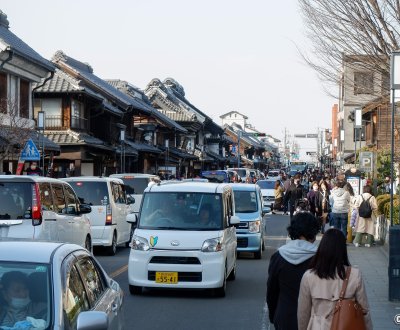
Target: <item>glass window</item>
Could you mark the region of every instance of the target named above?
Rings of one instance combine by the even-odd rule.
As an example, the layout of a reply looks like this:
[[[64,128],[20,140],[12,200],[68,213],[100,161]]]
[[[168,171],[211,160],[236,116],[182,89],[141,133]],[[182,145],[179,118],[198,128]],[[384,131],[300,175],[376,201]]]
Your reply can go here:
[[[354,93],[355,95],[362,94],[372,94],[373,92],[374,87],[373,85],[374,81],[374,77],[373,72],[354,72]]]
[[[125,192],[123,188],[120,184],[112,183],[111,184],[114,201],[117,203],[121,203],[126,204],[126,201]]]
[[[2,291],[0,297],[0,328],[5,327],[9,327],[14,329],[14,324],[18,321],[25,321],[27,317],[44,320],[46,325],[42,328],[46,328],[51,324],[50,319],[52,314],[51,311],[53,304],[51,300],[50,269],[50,265],[45,264],[18,262],[8,262],[0,261],[0,281]],[[17,313],[12,313],[5,300],[6,297],[11,298],[29,298],[30,300],[27,307]]]
[[[105,290],[106,286],[101,275],[100,275],[99,271],[93,261],[88,256],[79,260],[77,264],[81,274],[84,283],[87,289],[88,297],[93,307],[99,299]]]
[[[0,113],[7,113],[7,101],[8,93],[7,78],[7,74],[3,73],[0,73]]]
[[[11,75],[9,77],[9,91],[8,114],[14,118],[19,116],[19,110],[18,112],[19,102],[19,96],[18,92],[19,82],[18,77]]]
[[[65,196],[67,208],[66,211],[67,214],[76,214],[77,212],[77,203],[74,192],[68,185],[64,185],[65,191]]]
[[[52,186],[53,197],[55,206],[55,211],[58,213],[63,213],[63,211],[65,207],[65,199],[63,189],[61,184],[54,184],[50,185]]]
[[[109,204],[109,197],[108,190],[106,182],[75,181],[71,181],[67,183],[69,183],[73,188],[81,203],[92,205],[105,205]]]
[[[239,213],[252,213],[257,212],[258,208],[256,196],[256,192],[244,191],[235,191],[234,193],[235,205],[235,211]]]
[[[45,113],[46,127],[50,128],[53,127],[62,127],[62,104],[61,99],[42,99],[41,102],[41,110],[46,112]]]
[[[26,211],[29,215],[32,205],[32,190],[33,186],[31,183],[23,182],[0,182],[0,219],[25,219],[25,215]]]
[[[41,205],[43,210],[52,211],[56,210],[55,209],[53,202],[53,197],[51,191],[51,187],[49,183],[40,183],[39,185],[40,197]]]
[[[19,98],[20,104],[20,117],[25,118],[29,118],[29,107],[30,89],[30,85],[29,81],[21,79],[20,80],[20,100]]]
[[[126,186],[126,192],[129,194],[143,194],[144,190],[147,188],[149,182],[149,178],[141,178],[127,177],[123,177],[121,178]]]
[[[64,324],[66,329],[76,329],[77,318],[80,312],[87,311],[90,309],[89,299],[84,285],[80,276],[75,266],[72,266],[67,274],[65,284],[65,290],[63,293],[63,300]]]

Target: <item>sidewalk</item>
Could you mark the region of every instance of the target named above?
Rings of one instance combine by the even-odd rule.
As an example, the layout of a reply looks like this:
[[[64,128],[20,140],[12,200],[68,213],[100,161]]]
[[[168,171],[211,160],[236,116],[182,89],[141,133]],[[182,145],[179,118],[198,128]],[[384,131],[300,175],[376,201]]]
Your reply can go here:
[[[361,270],[367,292],[374,329],[381,330],[387,330],[400,329],[400,325],[396,325],[394,322],[394,318],[396,314],[400,314],[400,302],[390,302],[388,299],[388,253],[385,247],[377,245],[370,248],[362,247],[355,248],[352,244],[348,244],[348,252],[351,265],[356,266]]]

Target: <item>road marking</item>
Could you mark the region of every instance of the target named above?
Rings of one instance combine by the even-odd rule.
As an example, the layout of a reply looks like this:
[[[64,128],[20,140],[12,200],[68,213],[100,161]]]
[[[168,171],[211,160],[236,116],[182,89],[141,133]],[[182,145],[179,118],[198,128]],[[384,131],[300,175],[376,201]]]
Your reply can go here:
[[[128,267],[128,265],[126,265],[122,267],[113,272],[109,275],[112,278],[114,278],[118,276],[126,271],[127,271]]]
[[[261,330],[269,330],[271,329],[271,325],[269,321],[268,310],[268,306],[266,302],[263,309],[262,321]]]

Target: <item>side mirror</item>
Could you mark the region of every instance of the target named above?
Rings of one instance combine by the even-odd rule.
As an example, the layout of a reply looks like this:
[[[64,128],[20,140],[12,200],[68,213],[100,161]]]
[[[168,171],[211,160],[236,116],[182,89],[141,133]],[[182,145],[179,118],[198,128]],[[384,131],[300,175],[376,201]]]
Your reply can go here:
[[[230,221],[230,225],[232,226],[239,225],[240,223],[240,218],[238,216],[234,215],[235,216],[231,216]]]
[[[136,203],[135,202],[135,198],[133,196],[129,195],[127,195],[127,203],[128,205]]]
[[[78,213],[82,214],[86,214],[91,212],[92,210],[90,205],[86,204],[80,204],[80,212]]]
[[[106,313],[105,312],[95,311],[85,311],[87,312],[83,312],[79,313],[77,321],[77,329],[80,330],[107,330],[108,328],[108,318]]]
[[[127,215],[126,220],[129,223],[137,223],[137,214],[135,213],[131,213]]]

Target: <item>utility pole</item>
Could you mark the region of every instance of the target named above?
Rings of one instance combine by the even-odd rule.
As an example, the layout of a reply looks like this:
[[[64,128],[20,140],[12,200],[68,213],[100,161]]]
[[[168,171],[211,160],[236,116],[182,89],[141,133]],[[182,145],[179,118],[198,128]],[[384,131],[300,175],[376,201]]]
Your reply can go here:
[[[237,167],[240,168],[240,142],[241,134],[241,130],[238,130],[238,143],[237,148],[238,148],[237,152],[238,158],[237,163]]]
[[[286,147],[287,149],[287,137],[286,128],[285,126],[284,133],[284,158],[286,163],[285,164],[286,167],[288,164],[287,153],[286,149],[287,151]]]

